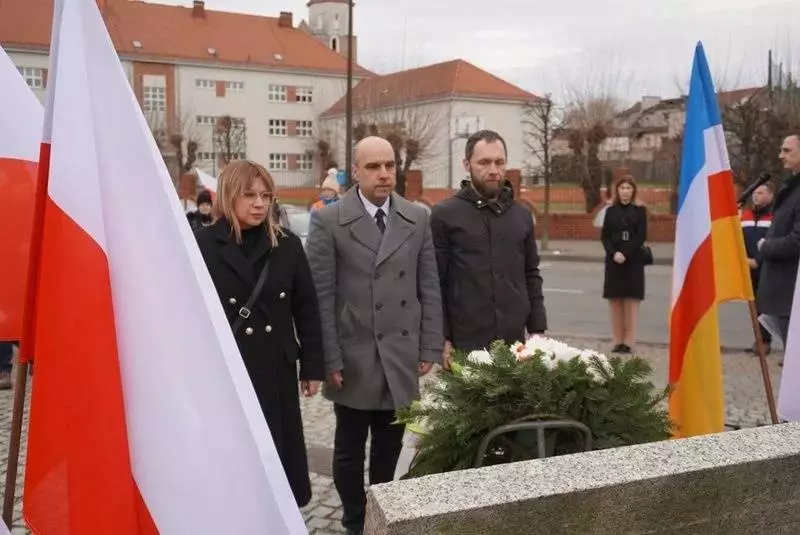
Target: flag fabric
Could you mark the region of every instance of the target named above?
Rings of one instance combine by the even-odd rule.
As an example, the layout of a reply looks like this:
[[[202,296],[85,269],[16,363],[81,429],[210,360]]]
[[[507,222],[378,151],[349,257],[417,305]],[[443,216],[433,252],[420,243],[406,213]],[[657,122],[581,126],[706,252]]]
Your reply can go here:
[[[202,186],[214,194],[216,194],[217,188],[218,179],[199,169],[196,169],[197,176]]]
[[[0,215],[0,250],[3,256],[0,264],[0,341],[21,340],[33,216],[37,166],[42,131],[43,107],[4,50],[0,46],[0,85],[3,96],[0,100]]]
[[[55,0],[44,138],[51,151],[36,300],[35,360],[23,509],[28,526],[45,535],[253,533],[286,534],[307,533],[228,323],[169,176],[111,42],[94,0]]]
[[[777,410],[780,421],[800,421],[800,392],[796,386],[800,380],[800,323],[797,318],[800,318],[800,284],[795,283],[795,287],[792,307],[786,340],[782,341],[784,348],[784,359]],[[781,321],[773,316],[768,317],[774,322]],[[780,331],[778,326],[774,325],[773,330]]]
[[[753,300],[752,287],[735,197],[734,185],[716,95],[702,44],[698,44],[695,51],[685,125],[679,185],[670,320],[669,381],[673,388],[669,401],[669,414],[676,426],[675,436],[682,437],[719,432],[724,429],[724,401],[718,313],[718,305],[726,300]]]

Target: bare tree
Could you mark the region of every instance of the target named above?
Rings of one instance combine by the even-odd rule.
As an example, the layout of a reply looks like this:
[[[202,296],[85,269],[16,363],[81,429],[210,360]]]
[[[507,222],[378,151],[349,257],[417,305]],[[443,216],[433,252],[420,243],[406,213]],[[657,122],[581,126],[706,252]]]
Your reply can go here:
[[[225,115],[218,118],[212,136],[212,143],[216,156],[220,161],[223,167],[233,160],[242,159],[246,158],[247,142],[247,134],[245,120],[242,118],[236,118],[229,115]]]
[[[394,148],[397,172],[397,184],[396,189],[399,194],[405,195],[406,177],[412,166],[423,162],[438,155],[443,136],[442,125],[448,123],[440,105],[421,102],[418,97],[420,93],[414,82],[393,83],[389,80],[388,84],[372,83],[368,91],[359,92],[354,99],[354,143],[370,135],[378,135],[388,140]]]
[[[319,127],[314,132],[314,137],[309,142],[306,152],[314,157],[316,166],[319,171],[318,176],[318,183],[321,184],[325,177],[328,169],[333,168],[338,168],[338,162],[336,161],[337,147],[333,134],[330,130]],[[321,125],[321,121],[317,120],[314,124]]]
[[[601,189],[603,182],[603,169],[599,157],[600,144],[613,132],[613,120],[620,108],[617,99],[609,95],[594,96],[585,94],[573,93],[570,102],[566,105],[564,120],[570,148],[575,162],[575,168],[580,170],[579,182],[585,197],[585,209],[588,214],[602,202]]]
[[[524,126],[523,141],[526,152],[536,160],[539,168],[535,172],[544,179],[544,212],[541,227],[541,250],[547,250],[549,245],[550,199],[553,167],[552,152],[552,146],[559,121],[558,112],[551,95],[547,94],[546,96],[528,103],[525,108],[523,122]]]
[[[145,111],[145,118],[172,178],[177,191],[181,176],[192,169],[197,158],[197,153],[199,145],[199,139],[195,127],[196,121],[190,113],[174,116],[174,120],[168,122],[167,115],[163,112]]]

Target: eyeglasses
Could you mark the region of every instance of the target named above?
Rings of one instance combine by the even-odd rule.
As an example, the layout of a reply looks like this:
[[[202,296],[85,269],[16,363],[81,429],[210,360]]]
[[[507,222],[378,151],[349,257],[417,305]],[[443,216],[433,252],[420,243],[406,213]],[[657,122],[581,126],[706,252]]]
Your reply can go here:
[[[273,200],[274,194],[267,192],[263,192],[259,193],[251,191],[245,191],[242,196],[251,204],[255,204],[256,200],[260,198],[263,203],[268,204]]]

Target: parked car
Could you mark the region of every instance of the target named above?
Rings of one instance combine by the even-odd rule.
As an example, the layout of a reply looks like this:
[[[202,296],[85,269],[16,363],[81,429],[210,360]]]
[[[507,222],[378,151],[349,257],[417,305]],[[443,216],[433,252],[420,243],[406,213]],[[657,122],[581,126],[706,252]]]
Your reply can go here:
[[[303,247],[305,245],[309,230],[311,212],[304,208],[297,206],[285,204],[281,206],[285,210],[286,218],[286,223],[284,226],[300,237]]]

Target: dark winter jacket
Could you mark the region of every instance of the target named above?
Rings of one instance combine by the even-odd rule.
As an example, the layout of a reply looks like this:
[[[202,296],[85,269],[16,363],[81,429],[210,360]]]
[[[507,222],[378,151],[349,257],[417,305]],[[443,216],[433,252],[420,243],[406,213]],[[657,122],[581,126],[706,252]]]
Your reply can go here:
[[[800,174],[797,174],[787,180],[785,186],[777,195],[774,204],[773,220],[760,250],[761,260],[761,272],[759,281],[758,302],[759,311],[765,314],[788,317],[790,314],[800,258]]]
[[[461,189],[455,196],[436,205],[432,210],[431,225],[438,265],[443,303],[445,336],[457,349],[468,350],[487,348],[494,341],[499,339],[511,343],[524,340],[525,331],[532,333],[545,332],[547,325],[532,214],[528,209],[514,200],[510,183],[506,183],[498,200],[488,200],[480,196],[469,181],[463,181]]]
[[[763,238],[765,238],[771,225],[773,215],[772,204],[767,206],[748,208],[743,210],[740,217],[746,250],[747,257],[756,260],[759,264],[762,258],[757,246],[758,242]],[[758,269],[753,272],[754,278],[759,271]]]

